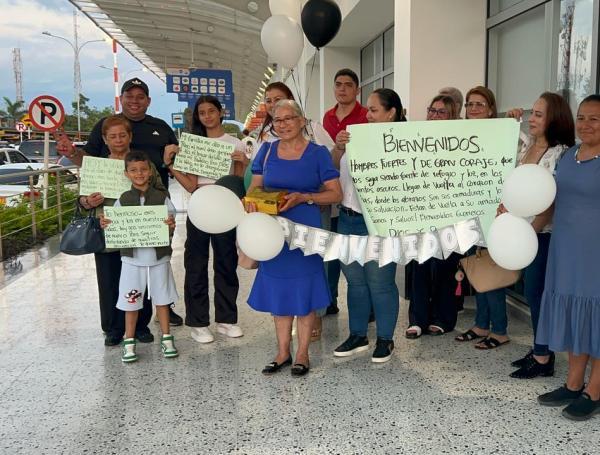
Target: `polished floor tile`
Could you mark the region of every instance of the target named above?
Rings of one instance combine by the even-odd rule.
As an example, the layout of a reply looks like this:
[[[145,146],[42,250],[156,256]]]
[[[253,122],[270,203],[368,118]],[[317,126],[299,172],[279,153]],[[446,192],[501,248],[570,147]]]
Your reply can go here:
[[[312,346],[310,374],[300,379],[290,377],[289,368],[271,377],[262,377],[260,370],[274,355],[275,341],[271,317],[250,310],[245,302],[255,272],[240,270],[240,324],[246,334],[240,339],[227,339],[217,333],[215,343],[201,345],[192,340],[186,327],[173,328],[180,354],[178,359],[162,359],[158,343],[137,345],[140,359],[136,364],[122,365],[118,348],[105,348],[100,330],[93,256],[55,256],[44,260],[0,289],[0,453],[5,454],[146,454],[476,454],[600,454],[600,419],[575,424],[560,417],[560,408],[538,407],[535,396],[563,383],[566,371],[564,356],[559,357],[556,377],[522,382],[510,379],[510,362],[525,353],[532,338],[525,322],[511,318],[512,343],[490,352],[474,350],[473,343],[454,343],[453,335],[406,340],[402,335],[406,324],[406,302],[402,306],[392,361],[377,365],[370,361],[371,350],[349,358],[333,358],[332,351],[347,335],[347,314],[342,283],[339,315],[325,317],[323,338]],[[181,216],[175,239],[174,270],[182,295],[184,222]],[[459,316],[459,329],[468,329],[473,317],[472,307]],[[183,302],[179,302],[176,312],[184,313]],[[152,322],[151,330],[158,335],[158,325]],[[368,334],[374,340],[374,326]]]

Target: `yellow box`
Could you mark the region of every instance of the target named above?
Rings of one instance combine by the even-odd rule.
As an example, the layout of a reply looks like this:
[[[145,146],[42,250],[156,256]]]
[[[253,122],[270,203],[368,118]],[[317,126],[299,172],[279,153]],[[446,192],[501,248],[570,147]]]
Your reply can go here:
[[[277,215],[279,212],[279,208],[285,201],[284,197],[289,192],[285,191],[268,192],[258,188],[255,188],[244,197],[244,202],[255,203],[258,211],[264,213],[272,215]]]

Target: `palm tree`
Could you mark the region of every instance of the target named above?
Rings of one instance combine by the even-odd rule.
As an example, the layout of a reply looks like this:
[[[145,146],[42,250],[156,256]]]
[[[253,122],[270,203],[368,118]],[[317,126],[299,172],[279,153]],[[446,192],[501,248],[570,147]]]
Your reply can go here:
[[[27,113],[24,101],[18,101],[12,102],[8,97],[4,96],[3,99],[6,106],[5,112],[6,114],[6,118],[12,121],[12,127],[18,121],[19,121],[22,116]]]

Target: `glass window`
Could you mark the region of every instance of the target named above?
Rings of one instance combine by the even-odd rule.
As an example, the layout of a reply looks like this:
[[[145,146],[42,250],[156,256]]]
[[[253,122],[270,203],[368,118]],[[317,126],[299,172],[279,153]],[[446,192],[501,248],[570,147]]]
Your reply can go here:
[[[29,162],[28,160],[24,155],[17,151],[9,151],[8,154],[9,154],[10,162],[13,163],[25,163]]]
[[[394,73],[390,73],[383,78],[383,87],[386,88],[394,89]]]
[[[519,3],[524,0],[490,0],[489,5],[489,16],[493,16]]]
[[[488,67],[493,74],[488,74],[489,86],[494,92],[497,98],[498,111],[503,112],[514,107],[521,107],[528,108],[546,88],[546,56],[551,50],[551,44],[545,39],[545,6],[541,5],[489,30],[489,42]]]
[[[560,11],[560,25],[557,76],[557,89],[569,102],[574,113],[581,99],[594,92],[594,83],[592,76],[593,4],[593,0],[562,0]]]
[[[380,88],[381,88],[382,84],[382,79],[378,79],[378,80],[372,82],[361,87],[361,104],[366,105],[367,100],[369,96],[375,89]]]
[[[6,159],[6,155],[5,153],[0,151],[0,165],[1,165],[5,164],[7,160]]]
[[[364,80],[369,79],[375,75],[375,43],[373,42],[361,50],[361,79]]]
[[[394,26],[384,33],[383,38],[383,50],[384,54],[383,63],[383,69],[385,70],[393,68],[394,58]]]

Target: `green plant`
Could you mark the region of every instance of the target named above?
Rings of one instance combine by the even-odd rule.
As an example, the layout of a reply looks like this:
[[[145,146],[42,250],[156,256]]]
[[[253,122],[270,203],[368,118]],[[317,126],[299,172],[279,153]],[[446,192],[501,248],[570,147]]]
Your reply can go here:
[[[3,257],[0,259],[5,259],[20,253],[34,245],[43,241],[59,232],[59,220],[58,199],[56,189],[56,185],[52,185],[53,180],[51,176],[50,180],[51,184],[48,193],[47,209],[43,209],[43,202],[38,195],[34,203],[36,234],[34,239],[32,225],[32,205],[30,199],[25,197],[17,204],[13,206],[0,206],[0,227]],[[61,216],[63,228],[68,224],[74,213],[77,192],[61,184]]]

